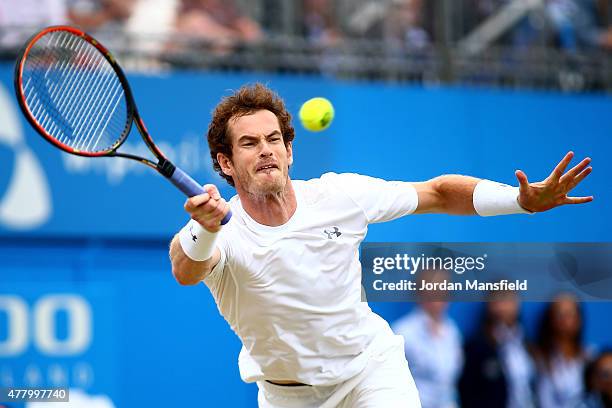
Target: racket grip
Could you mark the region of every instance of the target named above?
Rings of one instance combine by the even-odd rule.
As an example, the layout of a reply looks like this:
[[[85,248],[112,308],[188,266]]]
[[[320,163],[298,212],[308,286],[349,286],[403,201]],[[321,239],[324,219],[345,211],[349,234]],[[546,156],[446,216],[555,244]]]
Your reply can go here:
[[[199,184],[191,177],[183,171],[180,168],[176,167],[172,175],[169,179],[176,187],[189,197],[191,197],[202,194],[206,192],[200,184]],[[232,218],[232,214],[230,209],[222,220],[220,225],[225,225]]]

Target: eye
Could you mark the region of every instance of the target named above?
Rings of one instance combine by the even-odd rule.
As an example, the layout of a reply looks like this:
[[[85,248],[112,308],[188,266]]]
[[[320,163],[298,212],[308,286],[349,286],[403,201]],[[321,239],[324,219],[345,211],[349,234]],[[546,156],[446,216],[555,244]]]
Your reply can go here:
[[[270,138],[270,141],[273,142],[278,142],[282,140],[283,139],[279,136],[274,136]]]

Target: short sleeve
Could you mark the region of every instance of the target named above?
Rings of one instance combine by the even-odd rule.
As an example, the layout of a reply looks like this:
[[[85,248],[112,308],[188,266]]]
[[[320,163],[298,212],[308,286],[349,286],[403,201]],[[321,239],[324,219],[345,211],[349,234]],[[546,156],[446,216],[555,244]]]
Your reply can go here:
[[[412,213],[418,208],[418,195],[412,183],[399,181],[387,181],[382,179],[351,173],[335,174],[337,173],[327,173],[320,178],[329,182],[339,189],[343,191],[361,208],[365,215],[368,223],[375,223],[389,221]]]

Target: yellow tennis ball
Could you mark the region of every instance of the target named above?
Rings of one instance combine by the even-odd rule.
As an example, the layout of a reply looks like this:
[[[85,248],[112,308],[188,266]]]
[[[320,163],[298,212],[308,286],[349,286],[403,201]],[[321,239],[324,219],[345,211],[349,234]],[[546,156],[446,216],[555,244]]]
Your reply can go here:
[[[301,107],[299,113],[299,117],[303,126],[308,130],[315,132],[322,131],[329,127],[334,117],[334,107],[328,99],[321,97],[316,97],[305,102]]]

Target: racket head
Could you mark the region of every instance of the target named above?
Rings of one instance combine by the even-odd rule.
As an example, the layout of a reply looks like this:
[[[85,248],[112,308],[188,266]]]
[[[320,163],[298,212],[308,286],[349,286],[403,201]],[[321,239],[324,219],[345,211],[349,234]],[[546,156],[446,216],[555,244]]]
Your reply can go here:
[[[52,26],[44,29],[32,36],[19,55],[15,67],[14,86],[19,105],[27,119],[38,133],[55,146],[69,153],[90,157],[113,155],[129,135],[136,110],[130,88],[125,75],[109,51],[101,44],[85,32],[69,26]]]

